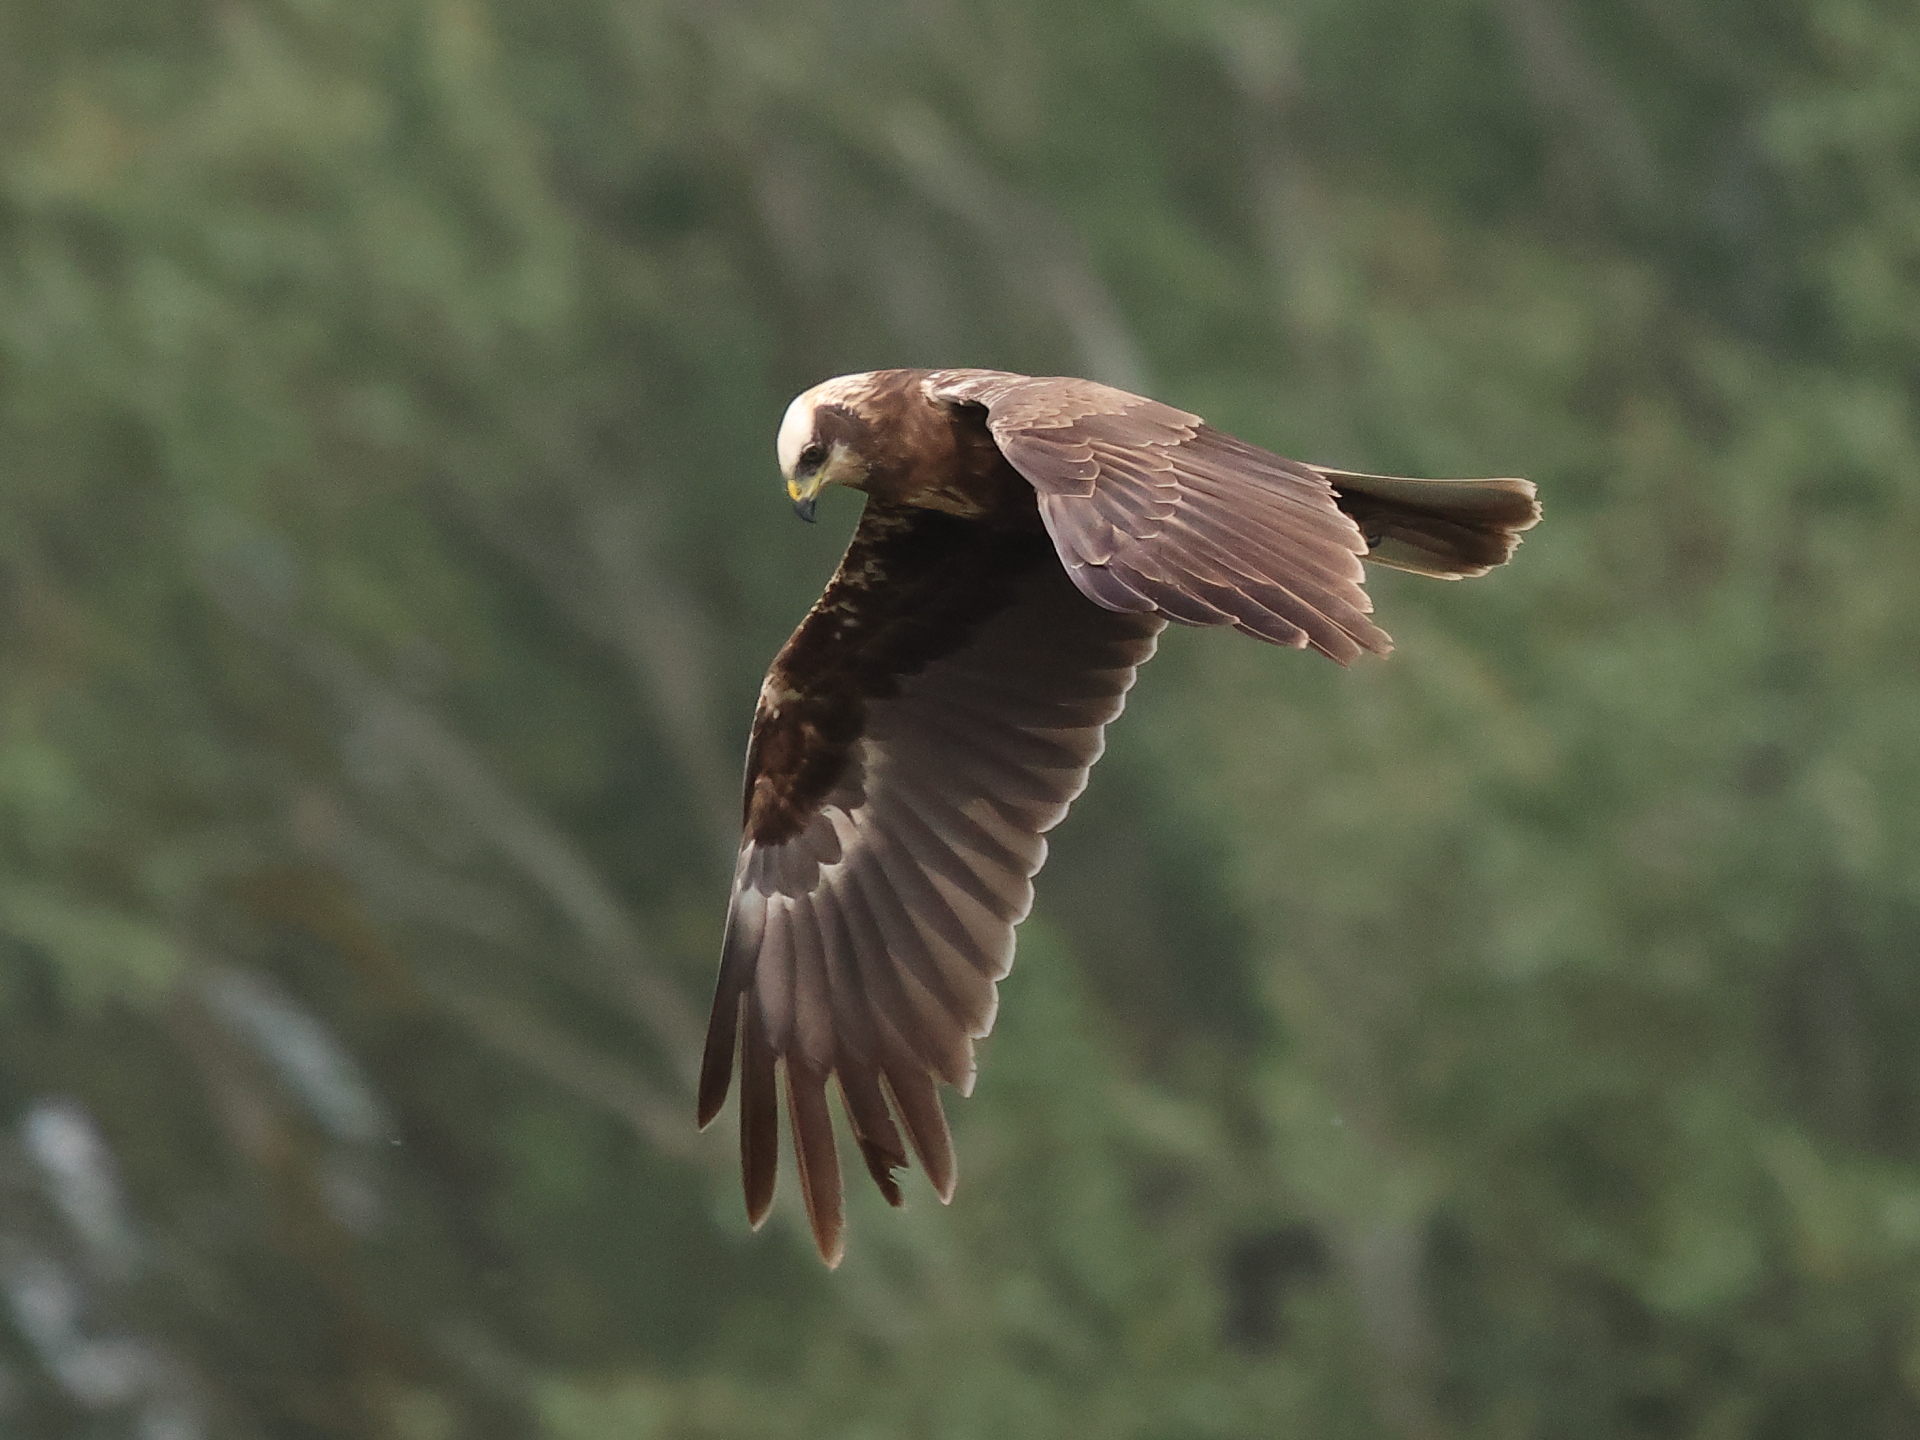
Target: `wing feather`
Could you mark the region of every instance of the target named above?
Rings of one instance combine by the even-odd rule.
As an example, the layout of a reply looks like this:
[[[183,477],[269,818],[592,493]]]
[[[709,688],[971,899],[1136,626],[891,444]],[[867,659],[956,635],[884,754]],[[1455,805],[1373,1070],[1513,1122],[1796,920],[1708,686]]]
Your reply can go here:
[[[984,371],[939,371],[922,382],[929,399],[984,407],[986,425],[1007,459],[1039,493],[1042,517],[1075,584],[1098,604],[1126,612],[1148,611],[1193,626],[1229,625],[1277,644],[1312,647],[1344,663],[1366,649],[1385,653],[1391,641],[1371,620],[1359,559],[1368,549],[1359,527],[1338,505],[1332,483],[1317,471],[1239,441],[1172,407],[1083,380],[1034,378]]]
[[[1111,561],[1094,561],[1077,555],[1067,561],[1068,573],[1084,594],[1106,608],[1123,613],[1152,614],[1157,610],[1154,601],[1125,578],[1124,567],[1117,569]]]
[[[741,1049],[741,1082],[740,1132],[743,1184],[747,1214],[751,1225],[758,1229],[770,1209],[775,1190],[779,1145],[776,1053],[765,1032],[765,1025],[756,1000],[748,995]]]
[[[832,1077],[869,1172],[889,1203],[902,1202],[895,1174],[912,1148],[942,1201],[951,1196],[956,1167],[936,1083],[972,1088],[975,1041],[991,1030],[1017,924],[1028,914],[1049,830],[1075,798],[1164,622],[1158,616],[1116,613],[1090,603],[1068,577],[1043,530],[998,532],[929,511],[900,512],[871,501],[839,574],[770,671],[749,754],[746,828],[701,1079],[700,1117],[706,1124],[725,1101],[738,1041],[742,1083],[742,1165],[750,1219],[758,1223],[771,1203],[778,1152],[776,1075],[783,1070],[800,1185],[817,1245],[830,1264],[840,1256],[844,1205],[825,1084]]]
[[[956,1177],[956,1166],[950,1131],[936,1090],[934,1076],[915,1060],[903,1044],[891,1051],[881,1067],[886,1089],[890,1093],[914,1151],[941,1203],[950,1202]]]
[[[858,877],[844,872],[826,880],[833,893],[831,911],[846,926],[861,993],[870,1010],[875,1032],[876,1054],[884,1058],[890,1044],[904,1038],[926,1069],[943,1075],[955,1067],[964,1075],[967,1057],[952,1047],[943,1048],[938,1038],[956,1033],[953,1013],[923,985],[902,973],[901,965],[874,918]]]
[[[822,935],[812,896],[801,896],[790,901],[784,911],[794,957],[793,1014],[793,1037],[790,1050],[824,1073],[832,1068],[838,1048],[846,1039],[839,1024]]]
[[[907,1166],[905,1147],[887,1106],[878,1067],[870,1062],[840,1067],[837,1073],[844,1108],[872,1178],[889,1204],[898,1207],[905,1203],[894,1172]]]
[[[866,996],[858,941],[834,887],[828,881],[817,896],[813,908],[819,928],[828,990],[831,1000],[832,1038],[835,1055],[852,1062],[852,1068],[871,1067],[878,1052],[873,1019]]]
[[[768,898],[768,914],[753,972],[755,996],[767,1042],[776,1053],[784,1053],[790,1046],[793,1028],[796,969],[793,936],[787,905],[790,898],[777,892]]]
[[[914,806],[903,806],[887,818],[904,839],[907,852],[920,864],[945,906],[967,933],[970,943],[958,951],[990,980],[1002,978],[1010,966],[1013,947],[1011,928],[1025,918],[1031,907],[1032,885],[1023,875],[1014,881],[1004,870],[992,878],[970,862],[966,852],[940,835]]]
[[[843,1201],[842,1184],[825,1087],[828,1071],[796,1055],[788,1055],[786,1065],[789,1119],[794,1139],[794,1151],[804,1203],[820,1254],[830,1267],[838,1264],[843,1254]]]
[[[917,1007],[924,1024],[970,1039],[972,1023],[983,1005],[976,983],[978,976],[967,966],[957,980],[941,960],[941,949],[896,887],[889,871],[900,867],[890,862],[894,842],[884,829],[884,816],[874,815],[874,836],[867,849],[873,860],[848,872],[865,896],[888,953],[903,981],[918,986],[937,1014],[924,1002]],[[970,1052],[956,1065],[952,1046],[941,1046],[942,1076],[955,1086],[966,1086],[971,1067]]]

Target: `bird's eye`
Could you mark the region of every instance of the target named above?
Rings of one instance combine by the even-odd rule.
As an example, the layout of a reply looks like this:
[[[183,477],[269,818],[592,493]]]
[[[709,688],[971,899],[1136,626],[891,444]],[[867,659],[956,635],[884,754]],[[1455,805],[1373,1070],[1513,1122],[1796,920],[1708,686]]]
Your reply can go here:
[[[817,442],[810,444],[803,449],[798,459],[798,470],[802,472],[811,472],[819,469],[826,459],[826,448]]]

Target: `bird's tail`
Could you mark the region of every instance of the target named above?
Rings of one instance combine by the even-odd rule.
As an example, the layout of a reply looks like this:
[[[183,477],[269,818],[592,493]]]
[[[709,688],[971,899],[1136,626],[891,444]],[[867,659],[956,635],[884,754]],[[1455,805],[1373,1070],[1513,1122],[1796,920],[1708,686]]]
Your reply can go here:
[[[1532,482],[1523,479],[1427,480],[1353,473],[1313,466],[1333,487],[1338,507],[1356,521],[1370,549],[1366,559],[1392,567],[1449,580],[1481,575],[1510,558],[1523,532],[1538,522],[1541,513]]]

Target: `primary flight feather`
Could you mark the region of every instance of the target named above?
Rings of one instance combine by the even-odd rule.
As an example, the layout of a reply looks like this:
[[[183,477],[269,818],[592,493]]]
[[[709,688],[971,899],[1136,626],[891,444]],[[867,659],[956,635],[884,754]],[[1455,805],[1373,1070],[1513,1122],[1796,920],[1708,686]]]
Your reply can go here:
[[[972,1089],[975,1040],[988,1033],[1051,830],[1079,792],[1164,624],[1227,625],[1276,644],[1313,648],[1343,663],[1391,644],[1371,619],[1361,558],[1447,579],[1478,575],[1503,562],[1540,515],[1532,483],[1519,479],[1428,481],[1350,473],[1294,462],[1232,438],[1182,410],[1089,381],[978,370],[891,370],[829,379],[793,400],[777,435],[780,467],[796,509],[807,520],[828,483],[865,491],[867,505],[837,574],[772,664],[760,693],[747,756],[743,835],[700,1080],[697,1118],[707,1126],[726,1100],[738,1055],[742,1170],[749,1219],[758,1227],[772,1202],[778,1156],[781,1071],[801,1188],[818,1250],[830,1266],[842,1255],[843,1196],[826,1089],[831,1077],[870,1174],[893,1205],[910,1145],[943,1202],[952,1195],[956,1163],[936,1085]]]

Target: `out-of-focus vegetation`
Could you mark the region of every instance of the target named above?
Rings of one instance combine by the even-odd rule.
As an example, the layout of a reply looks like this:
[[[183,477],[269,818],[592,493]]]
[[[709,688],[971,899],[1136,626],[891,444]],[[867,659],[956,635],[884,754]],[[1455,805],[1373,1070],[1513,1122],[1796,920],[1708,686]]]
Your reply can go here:
[[[0,8],[0,1125],[0,1432],[27,1437],[879,1437],[1905,1437],[1920,1421],[1920,21],[1872,0],[916,0],[49,0]],[[1373,588],[1400,652],[1349,672],[1223,634],[1170,634],[1053,856],[974,1099],[959,1105],[960,1195],[893,1214],[857,1184],[848,1263],[822,1272],[789,1201],[749,1240],[734,1187],[731,1121],[696,1137],[686,1082],[723,913],[738,759],[760,669],[830,569],[857,503],[795,526],[770,459],[779,407],[820,376],[889,364],[984,364],[1140,386],[1284,452],[1361,469],[1535,476],[1549,516],[1507,572],[1458,588],[1379,574]]]

